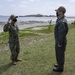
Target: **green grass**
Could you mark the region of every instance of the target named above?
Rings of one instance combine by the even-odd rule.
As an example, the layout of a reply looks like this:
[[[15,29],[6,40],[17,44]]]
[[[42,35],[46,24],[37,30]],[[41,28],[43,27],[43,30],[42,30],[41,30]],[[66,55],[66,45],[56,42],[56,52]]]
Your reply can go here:
[[[49,25],[44,25],[46,26],[37,26],[28,28],[24,30],[21,31],[26,32],[24,31],[29,32],[36,33],[34,32],[39,33],[50,33],[54,31],[54,25],[51,25],[49,30]],[[41,28],[39,27],[43,28],[40,30],[31,30],[34,28]]]
[[[38,34],[31,32],[27,31],[29,32],[24,31],[20,31],[20,37],[24,37],[33,36],[38,36]]]
[[[47,26],[40,30],[36,30],[34,31],[40,33],[44,33],[48,34],[54,31],[54,25],[51,25],[49,30],[49,27]]]
[[[29,44],[25,46],[23,45],[21,48],[20,55],[19,53],[19,58],[23,59],[22,60],[22,62],[18,62],[17,65],[13,66],[9,63],[11,62],[10,59],[10,51],[0,51],[0,75],[75,75],[75,57],[74,59],[75,55],[75,40],[74,42],[75,36],[75,26],[71,27],[69,27],[69,32],[67,37],[68,41],[68,42],[65,54],[66,55],[65,62],[65,69],[63,73],[61,74],[62,73],[57,73],[52,71],[53,67],[53,66],[56,62],[55,57],[54,42],[54,36],[53,32],[49,34],[43,35],[41,36],[44,37],[45,38],[42,38],[35,42],[31,44]],[[38,38],[42,37],[40,36],[38,36],[37,37]],[[22,39],[26,38],[23,36],[24,38],[22,38]],[[32,36],[35,38],[37,38],[33,36],[35,35]],[[28,39],[28,34],[27,37]],[[20,36],[22,37],[22,35]],[[25,39],[24,41],[26,41]]]
[[[0,32],[0,46],[7,43],[8,39],[8,33],[6,32],[7,33],[2,32],[1,34]]]
[[[54,30],[54,26],[53,25],[51,26],[51,30],[48,29],[48,25],[47,26],[35,26],[35,27],[31,27],[24,30],[23,30],[20,31],[19,36],[20,36],[20,38],[37,37],[39,36],[39,33],[44,33],[47,34],[47,33],[49,34],[50,33]],[[2,33],[0,33],[0,46],[2,46],[3,44],[7,44],[8,40],[9,37],[8,37],[8,32],[2,32]],[[36,28],[36,27],[44,27],[42,30],[32,30],[32,28]],[[46,27],[46,28],[45,27]]]

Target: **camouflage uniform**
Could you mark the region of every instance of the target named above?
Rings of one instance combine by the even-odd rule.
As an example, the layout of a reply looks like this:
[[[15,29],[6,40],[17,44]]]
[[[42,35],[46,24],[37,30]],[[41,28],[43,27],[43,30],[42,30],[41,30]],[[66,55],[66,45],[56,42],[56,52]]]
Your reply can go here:
[[[9,34],[9,47],[11,51],[11,59],[12,61],[16,61],[17,60],[20,48],[19,42],[19,38],[18,33],[19,29],[18,29],[17,25],[14,25],[10,23],[6,23],[8,24],[5,24],[4,28],[4,32],[7,32],[8,30]]]

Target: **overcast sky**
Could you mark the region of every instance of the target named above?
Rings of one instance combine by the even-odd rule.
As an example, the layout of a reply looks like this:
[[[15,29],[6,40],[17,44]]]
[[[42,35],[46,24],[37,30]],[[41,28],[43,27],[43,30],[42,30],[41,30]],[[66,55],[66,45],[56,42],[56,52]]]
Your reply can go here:
[[[0,0],[0,15],[9,15],[13,14],[18,15],[23,15],[38,14],[51,15],[55,15],[55,9],[56,9],[60,6],[64,6],[66,8],[67,12],[66,11],[66,16],[75,16],[75,0]]]

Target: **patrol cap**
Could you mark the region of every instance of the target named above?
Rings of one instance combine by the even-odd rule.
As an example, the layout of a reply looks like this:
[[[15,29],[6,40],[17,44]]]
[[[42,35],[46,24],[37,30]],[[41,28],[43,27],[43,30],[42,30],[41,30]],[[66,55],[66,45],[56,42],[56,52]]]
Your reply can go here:
[[[54,11],[59,11],[63,12],[63,15],[66,11],[65,7],[61,6],[59,8]]]
[[[10,19],[18,18],[18,16],[15,16],[13,13],[10,17]]]

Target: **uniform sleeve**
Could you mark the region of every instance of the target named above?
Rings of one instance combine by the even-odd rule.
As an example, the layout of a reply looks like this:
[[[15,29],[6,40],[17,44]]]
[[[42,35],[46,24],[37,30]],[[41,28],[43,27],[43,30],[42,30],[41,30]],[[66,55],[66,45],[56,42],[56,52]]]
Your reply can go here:
[[[8,23],[4,25],[3,30],[5,32],[9,31],[10,27],[10,23]]]
[[[65,23],[63,21],[61,24],[60,22],[58,29],[59,31],[58,42],[61,46],[63,42],[65,37],[66,37],[66,30]]]
[[[16,27],[18,32],[19,32],[19,28],[17,24]]]

